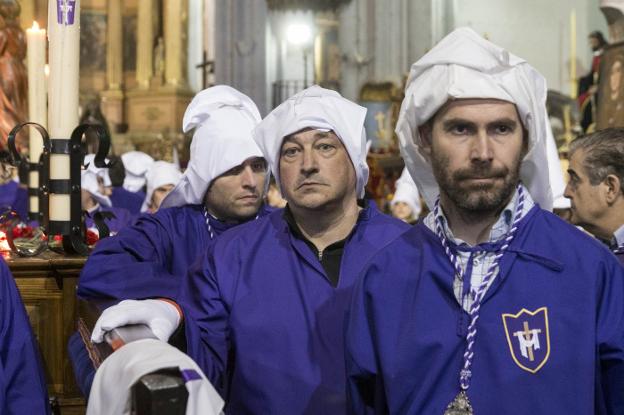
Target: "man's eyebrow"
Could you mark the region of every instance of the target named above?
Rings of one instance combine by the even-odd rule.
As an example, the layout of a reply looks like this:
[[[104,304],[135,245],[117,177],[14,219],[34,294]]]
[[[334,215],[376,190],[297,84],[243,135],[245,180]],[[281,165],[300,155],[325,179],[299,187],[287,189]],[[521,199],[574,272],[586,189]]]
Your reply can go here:
[[[316,131],[314,137],[317,138],[324,138],[332,136],[326,131]]]
[[[567,172],[570,176],[578,177],[578,175],[573,169],[569,168],[568,167]]]
[[[511,125],[515,126],[519,124],[520,123],[516,120],[508,117],[501,117],[503,118],[495,119],[488,123],[488,125],[499,124]]]
[[[295,138],[295,134],[291,134],[285,137],[284,138],[282,144],[291,143],[296,143],[297,141]]]
[[[446,120],[442,121],[443,128],[447,129],[450,128],[460,125],[465,125],[473,127],[477,124],[470,120],[462,118],[456,117],[458,118],[453,118]]]

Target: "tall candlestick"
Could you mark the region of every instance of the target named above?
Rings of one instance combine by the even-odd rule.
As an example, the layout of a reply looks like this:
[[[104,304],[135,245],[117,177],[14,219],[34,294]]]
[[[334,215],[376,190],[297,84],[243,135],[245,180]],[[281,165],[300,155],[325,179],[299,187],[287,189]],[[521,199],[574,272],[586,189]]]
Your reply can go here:
[[[70,214],[70,194],[60,189],[69,189],[70,175],[70,157],[67,151],[71,134],[78,124],[79,72],[79,52],[80,0],[50,0],[48,4],[49,54],[49,101],[48,122],[50,138],[52,143],[52,153],[50,157],[50,188],[49,211],[50,227],[51,233],[68,233]],[[55,230],[63,228],[60,232]]]
[[[26,30],[27,46],[28,92],[28,98],[29,112],[28,121],[40,124],[45,128],[47,125],[47,87],[45,78],[46,52],[46,29],[40,29],[38,24],[35,20],[32,27]],[[38,163],[41,154],[43,149],[43,141],[38,131],[31,126],[29,136],[29,159],[30,163]],[[38,216],[39,208],[39,201],[38,196],[31,193],[29,197],[29,210],[31,218],[34,219]],[[37,170],[30,169],[29,174],[29,188],[37,190],[39,186],[39,175]]]

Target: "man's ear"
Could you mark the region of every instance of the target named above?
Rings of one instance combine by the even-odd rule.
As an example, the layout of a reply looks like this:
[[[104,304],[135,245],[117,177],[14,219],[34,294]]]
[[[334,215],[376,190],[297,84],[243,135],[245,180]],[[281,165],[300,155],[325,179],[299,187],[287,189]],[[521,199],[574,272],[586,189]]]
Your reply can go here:
[[[621,186],[621,181],[617,176],[613,174],[608,174],[603,183],[606,187],[606,200],[608,204],[612,204],[620,197],[624,197],[622,193]]]
[[[529,146],[529,132],[523,126],[522,130],[523,134],[522,151],[522,155],[521,159],[524,159],[528,152]]]

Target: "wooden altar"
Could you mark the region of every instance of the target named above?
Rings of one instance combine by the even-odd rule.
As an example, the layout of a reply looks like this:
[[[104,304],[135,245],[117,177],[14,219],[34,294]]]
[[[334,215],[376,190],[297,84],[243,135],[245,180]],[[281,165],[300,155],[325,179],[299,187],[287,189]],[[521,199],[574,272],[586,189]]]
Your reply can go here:
[[[32,327],[40,349],[50,397],[57,400],[62,415],[85,414],[85,403],[75,383],[73,371],[68,357],[67,346],[68,339],[75,329],[77,312],[76,286],[80,271],[87,257],[78,257],[64,256],[50,251],[46,251],[37,257],[25,258],[13,254],[5,259],[12,272],[29,316]]]

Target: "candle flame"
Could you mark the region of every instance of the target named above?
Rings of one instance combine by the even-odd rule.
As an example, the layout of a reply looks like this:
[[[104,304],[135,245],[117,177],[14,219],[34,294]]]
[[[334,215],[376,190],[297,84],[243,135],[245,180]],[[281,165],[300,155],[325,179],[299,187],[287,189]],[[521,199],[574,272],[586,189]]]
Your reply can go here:
[[[0,251],[10,251],[11,249],[8,243],[7,237],[5,232],[0,231]]]
[[[33,25],[31,29],[34,31],[36,31],[40,29],[39,25],[36,20],[35,22],[34,20]]]
[[[50,72],[49,64],[45,64],[44,67],[44,72],[45,76],[49,76]]]

